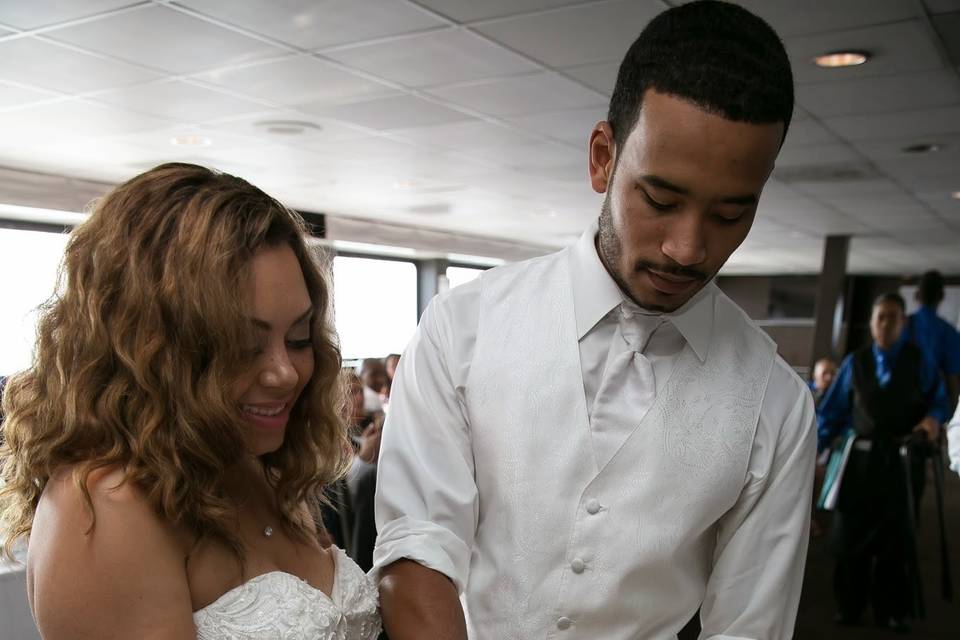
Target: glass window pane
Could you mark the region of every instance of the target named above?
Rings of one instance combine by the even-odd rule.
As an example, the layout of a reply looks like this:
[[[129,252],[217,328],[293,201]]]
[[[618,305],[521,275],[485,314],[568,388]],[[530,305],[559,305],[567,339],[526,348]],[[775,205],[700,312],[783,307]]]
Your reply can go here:
[[[417,274],[415,265],[410,262],[336,256],[333,263],[335,320],[341,343],[342,356],[346,359],[370,357],[383,357],[391,353],[401,353],[412,336],[417,324]]]
[[[451,289],[462,284],[464,284],[478,277],[484,270],[476,268],[457,267],[449,266],[446,269],[446,276]]]
[[[47,301],[54,291],[58,269],[68,240],[68,234],[10,229],[0,229],[0,277],[2,281],[2,302],[0,306],[0,375],[8,375],[26,368],[30,365],[36,334],[36,324],[38,317],[38,306]]]

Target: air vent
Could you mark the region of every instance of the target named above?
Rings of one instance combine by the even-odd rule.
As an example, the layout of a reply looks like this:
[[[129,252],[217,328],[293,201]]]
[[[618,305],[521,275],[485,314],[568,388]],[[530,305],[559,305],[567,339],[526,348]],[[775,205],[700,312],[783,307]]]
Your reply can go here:
[[[430,215],[441,215],[450,213],[451,209],[451,205],[448,203],[438,203],[434,204],[417,205],[410,207],[407,210],[412,213]]]
[[[299,135],[304,133],[309,130],[316,131],[323,130],[320,125],[308,121],[290,120],[266,120],[256,122],[252,125],[256,128],[262,129],[272,134],[281,135]]]

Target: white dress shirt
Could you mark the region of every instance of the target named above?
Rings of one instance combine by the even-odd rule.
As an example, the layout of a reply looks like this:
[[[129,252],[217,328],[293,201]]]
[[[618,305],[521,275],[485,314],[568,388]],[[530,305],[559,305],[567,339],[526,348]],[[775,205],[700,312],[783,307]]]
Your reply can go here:
[[[747,319],[716,322],[713,310],[720,291],[710,282],[678,311],[668,314],[643,351],[654,368],[658,399],[668,440],[662,449],[623,447],[618,465],[676,468],[673,478],[634,469],[627,486],[618,486],[615,477],[597,485],[605,470],[590,468],[589,447],[560,447],[576,427],[577,415],[548,435],[558,446],[522,454],[517,434],[476,433],[475,396],[485,397],[472,370],[484,307],[482,277],[434,298],[401,361],[392,392],[392,410],[384,429],[378,481],[377,524],[380,532],[372,573],[401,558],[413,559],[448,576],[465,596],[471,638],[672,638],[702,604],[703,638],[777,640],[791,638],[799,597],[806,551],[816,442],[813,404],[805,384],[779,356],[752,385],[758,408],[729,441],[672,421],[692,414],[686,404],[750,405],[735,389],[721,397],[698,397],[697,380],[670,380],[678,363],[707,364],[714,367],[735,366],[706,360],[713,340],[725,339]],[[588,416],[606,366],[617,321],[612,313],[625,298],[596,255],[594,224],[569,252],[569,281],[579,359],[582,417]],[[543,389],[506,388],[533,407],[531,417],[562,399],[557,369],[535,370]],[[591,487],[630,493],[640,478],[649,514],[608,508],[618,497],[590,496]],[[606,568],[614,578],[603,583],[603,593],[576,591],[578,578]],[[657,520],[674,504],[693,504],[703,513],[677,515],[677,525]],[[552,303],[533,294],[529,300],[511,300],[512,314]],[[505,376],[536,356],[504,353]],[[563,469],[574,469],[586,479],[567,485]],[[609,518],[601,529],[590,529],[582,518]],[[559,530],[553,522],[568,510],[571,515]],[[713,487],[731,483],[734,490],[725,496]],[[557,505],[543,504],[547,496],[556,496]],[[573,510],[561,503],[573,494]],[[519,510],[524,521],[513,524]]]
[[[952,470],[960,475],[960,404],[947,426],[947,431],[948,451],[951,471]]]

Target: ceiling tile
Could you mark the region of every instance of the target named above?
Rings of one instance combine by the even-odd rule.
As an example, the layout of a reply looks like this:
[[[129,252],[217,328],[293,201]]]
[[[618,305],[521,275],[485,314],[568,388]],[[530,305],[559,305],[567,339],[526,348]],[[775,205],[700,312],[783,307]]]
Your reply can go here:
[[[572,162],[579,165],[581,175],[585,172],[586,160],[583,153],[579,153],[574,149],[558,143],[539,141],[526,143],[516,143],[499,147],[480,149],[466,149],[464,153],[480,159],[499,163],[504,166],[516,168],[521,171],[528,167],[548,167],[555,168],[559,166],[569,167]]]
[[[565,68],[561,70],[569,76],[607,96],[611,96],[615,87],[620,62],[606,62]]]
[[[791,59],[795,81],[800,84],[848,80],[873,76],[889,75],[941,68],[943,63],[940,54],[920,19],[906,21],[860,29],[839,31],[787,39],[785,44]],[[821,68],[811,62],[815,56],[839,50],[866,50],[874,55],[866,64],[853,67],[833,68]]]
[[[392,0],[325,0],[321,3],[314,0],[286,0],[281,4],[267,0],[252,0],[241,2],[234,0],[179,0],[183,5],[251,31],[265,35],[303,49],[314,49],[401,34],[441,26],[446,23],[411,4]]]
[[[539,73],[532,75],[479,83],[435,89],[428,92],[451,102],[494,116],[518,116],[541,112],[546,104],[555,109],[606,106],[606,99],[594,92],[584,88],[571,81],[554,74],[546,73]]]
[[[899,137],[855,142],[851,144],[870,160],[906,160],[928,158],[934,162],[941,162],[945,164],[955,164],[960,163],[960,130],[956,133],[921,136]],[[923,154],[904,152],[905,148],[918,144],[934,144],[940,145],[940,150]]]
[[[382,84],[340,69],[329,63],[308,55],[304,55],[236,68],[212,71],[196,77],[235,91],[284,105],[315,104],[334,104],[354,101],[363,98],[393,94],[397,91]]]
[[[903,184],[912,191],[924,191],[940,188],[945,190],[956,189],[960,181],[960,163],[954,153],[952,158],[921,157],[917,158],[901,158],[876,161],[876,165],[883,171]]]
[[[68,100],[50,104],[36,106],[29,109],[4,113],[0,120],[0,139],[12,147],[21,144],[42,144],[59,140],[108,136],[161,127],[169,124],[159,119],[74,100]]]
[[[107,11],[132,4],[130,0],[86,0],[82,2],[58,0],[30,0],[29,2],[11,1],[0,2],[0,22],[22,29],[27,30],[95,15]]]
[[[902,188],[892,181],[886,178],[879,177],[870,179],[861,179],[831,182],[797,182],[789,185],[798,192],[830,203],[836,196],[858,196],[866,194],[895,193],[902,193]]]
[[[518,139],[531,142],[530,137],[522,132],[512,128],[480,120],[469,120],[444,125],[404,129],[399,129],[392,132],[395,136],[400,136],[414,143],[428,145],[455,150],[496,147],[515,143]]]
[[[141,149],[145,152],[148,159],[159,156],[168,157],[178,154],[218,154],[249,146],[254,143],[254,138],[246,137],[213,126],[188,123],[172,124],[166,122],[164,127],[149,129],[117,136],[113,138]],[[170,142],[176,136],[194,136],[208,138],[212,141],[210,146],[197,148],[185,147],[177,147]]]
[[[834,144],[798,146],[790,145],[785,145],[776,159],[776,166],[780,168],[835,163],[856,162],[862,159],[851,147],[845,144],[836,143]]]
[[[922,249],[924,253],[929,250],[935,247],[956,247],[960,242],[960,237],[953,226],[946,224],[941,224],[938,228],[927,230],[919,230],[907,229],[896,232],[896,238],[899,242],[916,247],[918,249]],[[927,256],[923,256],[924,261]]]
[[[821,118],[855,114],[862,116],[869,114],[949,106],[960,103],[960,85],[953,70],[936,70],[916,73],[860,79],[839,83],[833,82],[798,86],[797,99],[806,110]]]
[[[665,8],[657,1],[619,0],[561,9],[547,13],[495,21],[478,26],[479,31],[512,48],[554,68],[574,66],[605,61],[620,61],[629,47],[650,20]]]
[[[411,87],[421,87],[505,76],[536,70],[537,66],[523,58],[472,33],[458,29],[448,29],[366,45],[332,51],[324,55],[346,65]]]
[[[821,124],[811,119],[803,120],[792,120],[787,135],[785,144],[794,147],[798,147],[812,145],[819,145],[838,142],[837,137]]]
[[[521,128],[567,142],[580,145],[586,150],[590,135],[594,127],[597,123],[606,119],[606,107],[598,106],[584,109],[574,109],[558,111],[546,111],[538,114],[514,118],[507,118],[507,120]]]
[[[136,11],[127,12],[58,30],[52,34],[55,39],[153,68],[175,73],[192,73],[220,66],[232,65],[282,54],[284,50],[163,6],[150,5]]]
[[[914,211],[922,207],[921,203],[915,198],[901,189],[897,189],[880,193],[876,195],[869,194],[855,195],[857,196],[842,195],[831,197],[830,202],[833,207],[847,214],[860,219],[867,219],[879,215],[898,215],[905,211]]]
[[[275,109],[212,121],[208,124],[215,129],[261,141],[264,144],[280,144],[312,150],[327,149],[335,143],[363,137],[368,135],[359,129],[292,110]],[[269,132],[265,123],[269,122],[280,123],[302,123],[304,129],[298,133]]]
[[[952,218],[960,218],[960,200],[951,196],[952,191],[946,190],[934,190],[930,191],[919,191],[915,193],[916,197],[941,214],[949,216]],[[954,191],[960,191],[959,187]]]
[[[960,11],[960,0],[923,0],[923,2],[929,12],[934,14]]]
[[[933,26],[945,48],[948,56],[954,65],[960,66],[960,8],[956,11],[934,16],[931,19]]]
[[[403,95],[335,106],[321,106],[317,107],[307,104],[300,107],[303,111],[379,130],[397,129],[428,126],[470,119],[467,115],[410,95]]]
[[[28,37],[0,42],[0,57],[3,61],[0,71],[0,78],[42,88],[69,93],[79,93],[128,85],[155,79],[159,75],[122,62],[74,51],[37,38]]]
[[[190,122],[198,122],[262,110],[262,105],[191,84],[179,81],[164,81],[156,83],[145,84],[97,94],[96,100],[113,106],[172,119]]]
[[[857,219],[873,229],[888,232],[913,231],[923,231],[927,233],[943,230],[943,222],[933,215],[921,209],[916,209],[893,213],[878,213],[873,216],[865,216]]]
[[[823,2],[815,0],[802,1],[738,0],[737,3],[768,21],[782,37],[860,27],[915,18],[917,9],[915,0],[845,0],[841,2]]]
[[[583,4],[583,0],[485,0],[481,3],[474,0],[420,0],[419,3],[455,21],[464,22],[493,18],[537,11],[547,10],[573,4]]]
[[[823,122],[830,129],[846,140],[853,141],[932,137],[942,134],[956,133],[960,132],[960,105],[931,109],[923,109],[881,114],[844,116],[827,118]]]
[[[0,81],[0,108],[7,108],[53,98],[57,97],[58,94],[37,89],[30,89]]]

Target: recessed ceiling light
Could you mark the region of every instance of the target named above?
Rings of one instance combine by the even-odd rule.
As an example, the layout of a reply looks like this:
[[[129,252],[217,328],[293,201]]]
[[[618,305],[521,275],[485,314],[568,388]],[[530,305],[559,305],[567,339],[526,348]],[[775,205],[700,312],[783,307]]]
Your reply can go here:
[[[902,151],[906,153],[927,153],[939,151],[943,149],[943,145],[938,143],[920,143],[918,144],[910,145],[903,148]]]
[[[323,128],[319,125],[308,121],[294,120],[265,120],[254,123],[254,127],[265,129],[269,133],[281,135],[297,135],[302,134],[308,130],[313,130],[318,131]]]
[[[951,197],[954,199],[960,200],[960,191],[955,191],[951,193]]]
[[[855,66],[866,63],[870,59],[871,54],[865,51],[836,51],[815,57],[813,61],[818,67],[831,68]]]
[[[174,146],[197,147],[206,147],[212,145],[212,140],[208,137],[196,135],[178,135],[170,138],[170,143]]]

